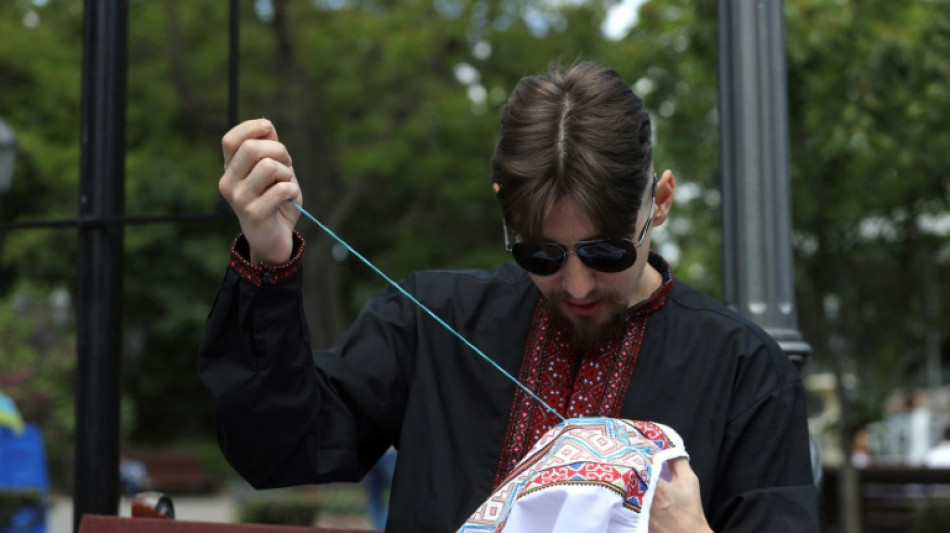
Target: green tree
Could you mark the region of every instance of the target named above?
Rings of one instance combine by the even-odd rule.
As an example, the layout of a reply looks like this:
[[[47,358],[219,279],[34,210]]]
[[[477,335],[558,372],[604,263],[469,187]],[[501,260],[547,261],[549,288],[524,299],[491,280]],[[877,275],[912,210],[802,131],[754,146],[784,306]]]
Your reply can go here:
[[[220,278],[227,251],[209,255],[233,230],[218,225],[180,226],[157,224],[127,227],[124,290],[124,389],[130,399],[142,407],[138,420],[126,416],[126,433],[136,428],[140,436],[166,438],[189,432],[210,435],[210,410],[194,375],[194,353],[216,280]],[[0,8],[0,78],[4,83],[0,96],[0,114],[16,129],[19,150],[12,190],[0,199],[0,222],[76,219],[79,203],[81,49],[83,2],[74,0],[5,2]],[[131,11],[126,170],[126,204],[128,215],[214,212],[217,192],[198,176],[212,175],[220,166],[220,157],[203,147],[214,146],[226,124],[224,116],[226,88],[199,91],[201,99],[191,101],[181,59],[155,43],[168,38],[167,11],[156,10],[153,3],[133,3]],[[78,238],[75,227],[9,230],[0,234],[1,294],[6,304],[22,297],[65,289],[75,294]],[[72,398],[74,387],[71,373],[61,380],[32,380],[22,385],[58,397]],[[218,66],[219,77],[224,80],[226,47],[218,44],[214,55],[188,57],[190,61]],[[71,309],[67,322],[67,338],[74,338],[75,320]],[[171,393],[183,402],[164,402]],[[170,2],[156,6],[170,10],[175,4]],[[218,19],[225,20],[227,14],[218,8]],[[209,9],[205,21],[213,24]],[[22,357],[17,364],[28,365]]]
[[[938,118],[950,110],[950,92],[945,81],[950,75],[950,2],[883,3],[798,1],[788,8],[789,40],[788,44],[792,146],[795,162],[792,169],[799,276],[798,289],[802,328],[815,349],[816,368],[830,368],[837,377],[842,414],[838,429],[842,455],[847,459],[854,432],[881,415],[886,397],[898,389],[939,385],[938,376],[928,374],[926,361],[946,358],[948,273],[950,249],[947,244],[950,195],[950,136]],[[854,374],[860,387],[852,391],[846,386],[845,375]],[[845,459],[842,467],[847,473],[851,464]],[[853,503],[854,492],[842,498]],[[854,519],[850,531],[861,528]]]

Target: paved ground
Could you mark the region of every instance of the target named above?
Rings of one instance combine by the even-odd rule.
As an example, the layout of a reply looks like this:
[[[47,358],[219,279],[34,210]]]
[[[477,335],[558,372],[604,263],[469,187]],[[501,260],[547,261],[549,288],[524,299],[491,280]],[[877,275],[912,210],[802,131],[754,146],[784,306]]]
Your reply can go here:
[[[173,496],[173,501],[177,519],[182,520],[232,523],[236,521],[236,508],[235,499],[227,493],[205,496]],[[71,497],[60,495],[52,495],[48,517],[48,533],[70,533],[73,529],[73,506]],[[348,527],[369,529],[369,523],[365,516],[337,516],[328,515],[320,517],[316,525],[320,527]],[[119,502],[119,516],[130,516],[131,505],[129,500],[124,498]]]
[[[223,494],[197,497],[181,496],[172,497],[177,519],[196,521],[223,522],[233,522],[235,518],[235,506],[232,498]],[[66,496],[54,495],[51,499],[51,506],[48,516],[48,533],[67,533],[72,531],[73,521],[73,506],[72,499]],[[119,510],[119,516],[130,516],[131,507],[130,500],[124,498],[120,501]]]

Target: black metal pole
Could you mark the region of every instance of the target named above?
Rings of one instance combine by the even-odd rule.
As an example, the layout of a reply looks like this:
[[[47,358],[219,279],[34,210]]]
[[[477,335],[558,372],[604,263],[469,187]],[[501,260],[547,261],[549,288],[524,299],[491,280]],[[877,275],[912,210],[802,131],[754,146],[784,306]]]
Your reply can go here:
[[[238,124],[240,65],[240,13],[239,0],[229,0],[229,43],[228,66],[228,91],[227,130]],[[217,213],[232,219],[235,213],[223,197],[218,197]]]
[[[235,126],[238,120],[239,71],[240,59],[240,17],[239,4],[238,0],[230,0],[229,11],[229,42],[228,81],[228,128]]]
[[[798,329],[795,303],[789,175],[789,152],[786,75],[784,51],[783,0],[718,0],[719,41],[719,83],[722,189],[723,257],[723,291],[725,302],[769,332],[797,365],[803,365],[812,351]]]
[[[122,267],[123,245],[123,228],[121,224],[80,225],[79,232],[77,357],[78,361],[77,381],[74,503],[74,530],[78,531],[82,516],[86,514],[117,514],[119,493],[118,477]],[[128,0],[86,0],[84,6],[82,100],[80,218],[122,217],[124,210],[125,118],[126,91]]]

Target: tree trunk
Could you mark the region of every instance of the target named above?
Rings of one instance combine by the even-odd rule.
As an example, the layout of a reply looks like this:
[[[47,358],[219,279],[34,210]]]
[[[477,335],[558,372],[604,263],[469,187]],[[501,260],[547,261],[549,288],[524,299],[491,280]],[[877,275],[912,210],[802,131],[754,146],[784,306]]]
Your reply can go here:
[[[289,2],[279,0],[274,3],[273,35],[275,40],[275,62],[278,66],[278,75],[282,81],[273,107],[281,111],[275,118],[281,138],[292,154],[296,175],[304,194],[304,207],[311,213],[334,231],[344,223],[355,204],[354,189],[341,184],[332,154],[321,126],[320,88],[297,62],[295,44],[289,11],[291,7]],[[331,253],[334,242],[309,220],[303,217],[297,227],[307,243],[303,272],[304,309],[307,316],[311,343],[314,348],[330,347],[346,326],[346,317],[340,270]]]
[[[845,379],[845,362],[850,345],[838,331],[839,327],[832,325],[826,338],[831,359],[835,382],[835,391],[840,410],[839,429],[839,443],[842,459],[839,469],[838,498],[838,514],[841,533],[862,533],[859,476],[851,458],[855,432],[851,399]],[[827,317],[837,323],[837,317]]]
[[[842,354],[833,351],[837,396],[840,404],[841,414],[839,435],[842,458],[839,470],[838,499],[838,510],[839,524],[841,533],[863,533],[860,503],[860,494],[859,473],[851,462],[852,444],[854,433],[852,426],[849,401],[844,382],[841,362]]]

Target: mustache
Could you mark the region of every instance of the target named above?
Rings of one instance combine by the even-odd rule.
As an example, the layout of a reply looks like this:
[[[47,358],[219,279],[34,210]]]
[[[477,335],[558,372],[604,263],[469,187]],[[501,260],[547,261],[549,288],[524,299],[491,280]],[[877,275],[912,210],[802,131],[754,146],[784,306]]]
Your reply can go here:
[[[608,339],[622,334],[626,315],[626,301],[617,291],[595,290],[584,300],[600,300],[608,315],[599,319],[592,317],[575,317],[566,312],[560,304],[570,301],[570,297],[564,291],[558,291],[548,295],[546,304],[551,311],[552,321],[559,327],[564,329],[568,334],[573,348],[585,352],[595,348]]]
[[[620,306],[625,304],[625,299],[617,292],[600,289],[596,289],[585,300],[602,300],[609,306]],[[553,306],[557,306],[571,300],[570,296],[564,291],[559,290],[546,295],[548,302]]]

